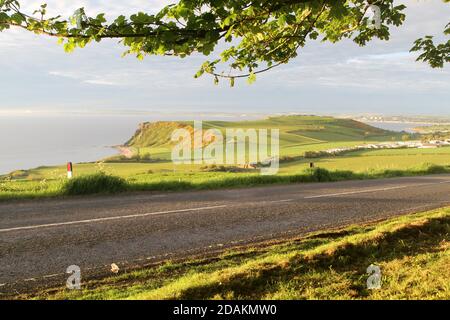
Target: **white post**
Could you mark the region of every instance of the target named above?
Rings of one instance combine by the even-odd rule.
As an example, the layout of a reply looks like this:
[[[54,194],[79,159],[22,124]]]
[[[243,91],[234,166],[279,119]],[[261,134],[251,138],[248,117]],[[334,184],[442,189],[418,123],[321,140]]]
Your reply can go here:
[[[73,176],[73,167],[72,162],[68,162],[67,165],[67,175],[68,179],[71,179]]]

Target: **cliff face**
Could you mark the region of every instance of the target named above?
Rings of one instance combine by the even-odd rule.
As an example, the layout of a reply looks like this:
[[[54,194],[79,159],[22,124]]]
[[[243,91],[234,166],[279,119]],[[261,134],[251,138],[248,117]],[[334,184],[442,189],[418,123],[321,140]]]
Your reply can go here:
[[[134,135],[125,144],[126,146],[143,147],[155,147],[167,145],[171,143],[171,137],[173,132],[177,129],[185,129],[193,133],[193,127],[190,125],[177,122],[170,122],[160,121],[158,122],[150,123],[150,122],[138,124],[140,125]]]

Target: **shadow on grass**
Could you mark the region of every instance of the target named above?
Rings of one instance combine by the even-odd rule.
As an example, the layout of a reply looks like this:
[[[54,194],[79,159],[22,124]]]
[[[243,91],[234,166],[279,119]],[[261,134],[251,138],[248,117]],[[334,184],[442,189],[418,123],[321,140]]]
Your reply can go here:
[[[246,273],[233,276],[219,286],[215,284],[208,286],[201,286],[189,288],[181,293],[180,299],[206,299],[221,296],[225,293],[232,293],[232,298],[260,299],[277,291],[283,285],[290,286],[293,282],[299,290],[312,285],[311,278],[304,275],[327,275],[331,269],[338,274],[345,274],[351,282],[350,288],[355,298],[363,298],[369,295],[365,282],[360,280],[366,278],[366,269],[370,264],[386,262],[424,253],[437,252],[439,244],[443,239],[450,240],[450,217],[428,220],[425,224],[408,226],[393,232],[383,234],[383,236],[355,245],[350,243],[329,253],[322,254],[307,258],[300,254],[281,264],[268,264],[257,270],[251,270]],[[331,238],[347,235],[344,233],[330,234]],[[317,287],[322,283],[315,283]]]

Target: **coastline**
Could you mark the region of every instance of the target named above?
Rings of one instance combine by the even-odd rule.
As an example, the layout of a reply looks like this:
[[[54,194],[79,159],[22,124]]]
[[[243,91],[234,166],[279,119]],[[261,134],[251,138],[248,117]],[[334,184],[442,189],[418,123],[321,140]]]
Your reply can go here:
[[[118,154],[125,157],[128,159],[132,158],[134,153],[133,152],[131,147],[128,147],[124,145],[116,145],[111,147],[115,149],[120,153]]]

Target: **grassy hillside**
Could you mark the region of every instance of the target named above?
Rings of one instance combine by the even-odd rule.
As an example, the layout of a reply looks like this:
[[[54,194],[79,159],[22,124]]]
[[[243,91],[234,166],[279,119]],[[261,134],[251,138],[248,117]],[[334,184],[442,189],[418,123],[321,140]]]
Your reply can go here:
[[[219,129],[225,137],[225,132],[227,128],[258,129],[280,129],[280,154],[290,156],[301,155],[306,151],[313,151],[362,143],[366,141],[389,141],[393,139],[397,140],[401,139],[401,134],[380,129],[349,119],[339,119],[331,117],[299,116],[288,116],[272,117],[262,120],[231,122],[221,121],[203,121],[203,130]],[[125,144],[141,154],[149,154],[155,158],[166,159],[170,158],[170,151],[172,146],[171,137],[173,130],[180,128],[188,129],[193,134],[193,122],[157,122],[141,124],[136,134]]]
[[[450,227],[450,207],[438,210],[409,215],[382,222],[312,234],[308,236],[279,243],[227,251],[216,257],[179,262],[168,262],[157,266],[124,273],[101,280],[86,282],[83,291],[61,289],[39,293],[38,297],[42,299],[450,299]],[[381,290],[367,290],[367,268],[372,264],[379,266],[381,271]]]

